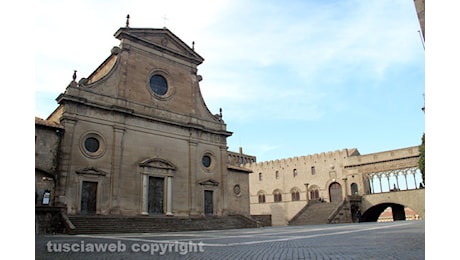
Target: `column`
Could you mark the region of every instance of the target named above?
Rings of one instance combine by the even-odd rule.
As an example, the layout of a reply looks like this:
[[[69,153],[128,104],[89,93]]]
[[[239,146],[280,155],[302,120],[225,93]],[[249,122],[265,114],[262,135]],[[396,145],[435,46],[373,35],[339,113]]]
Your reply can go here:
[[[409,170],[413,176],[414,179],[415,189],[417,189],[418,185],[417,186],[416,175],[416,171],[412,170],[414,169],[409,169]]]
[[[408,187],[407,177],[407,173],[405,170],[403,173],[405,181],[405,184],[406,188],[405,188],[407,191]]]
[[[376,175],[372,174],[367,176],[372,177],[367,179],[371,180],[369,181],[371,186],[371,192],[370,192],[371,194],[375,193],[374,180],[374,176]]]
[[[167,178],[167,202],[166,215],[169,216],[173,216],[172,209],[172,178],[173,177],[169,176]]]
[[[142,202],[141,207],[142,205],[141,214],[144,215],[148,215],[148,192],[149,176],[146,174],[142,174]]]
[[[112,167],[111,188],[110,211],[111,214],[120,214],[119,201],[119,187],[121,171],[121,163],[123,156],[123,148],[122,144],[123,140],[124,130],[125,129],[114,126],[113,130],[114,136],[112,155]]]
[[[78,209],[78,204],[74,204],[75,199],[71,200],[73,194],[70,194],[70,198],[67,198],[67,188],[68,190],[67,184],[72,185],[68,179],[73,175],[68,176],[72,166],[70,162],[71,162],[72,153],[74,144],[74,137],[75,127],[77,120],[71,119],[67,117],[61,123],[65,128],[66,130],[64,134],[61,138],[60,145],[63,148],[59,150],[60,159],[59,166],[57,175],[57,179],[55,197],[55,206],[67,206],[69,213],[73,214],[74,212],[69,210],[73,206]],[[73,196],[77,196],[74,193]],[[71,201],[66,201],[68,199]]]
[[[221,203],[216,203],[217,208],[216,209],[217,214],[222,215],[227,215],[229,212],[226,190],[228,183],[227,177],[228,173],[227,166],[227,146],[222,145],[218,148],[220,148],[220,158],[219,162],[221,167],[220,171],[221,173],[221,178],[220,191],[219,189],[220,195],[220,199]],[[216,200],[214,201],[218,201],[220,200]]]
[[[189,143],[189,177],[187,188],[188,190],[188,197],[189,215],[198,215],[197,207],[196,190],[197,192],[196,183],[196,172],[197,164],[196,162],[197,158],[196,153],[197,147],[197,143],[194,141],[190,140]]]
[[[345,186],[344,191],[344,196],[342,197],[347,198],[348,193],[348,189],[347,178],[344,178],[342,179],[344,183],[344,188]]]
[[[391,191],[392,187],[391,186],[390,179],[389,181],[391,172],[387,172],[385,175],[387,180],[389,191]]]
[[[309,193],[308,189],[309,183],[306,183],[304,184],[306,188],[306,201],[308,205],[309,199]]]

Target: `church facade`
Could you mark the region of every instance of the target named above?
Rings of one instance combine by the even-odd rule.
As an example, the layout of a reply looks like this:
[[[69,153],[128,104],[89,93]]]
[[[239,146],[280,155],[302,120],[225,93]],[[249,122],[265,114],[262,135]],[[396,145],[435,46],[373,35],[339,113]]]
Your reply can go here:
[[[46,120],[55,124],[64,130],[60,140],[59,153],[55,179],[56,187],[52,194],[54,204],[64,206],[68,214],[135,215],[158,215],[181,216],[239,214],[249,216],[249,170],[232,163],[227,148],[227,138],[233,134],[227,129],[221,113],[213,114],[208,110],[200,91],[199,83],[201,79],[197,67],[205,60],[168,29],[129,28],[128,24],[113,35],[120,40],[120,45],[112,49],[111,54],[89,77],[78,80],[75,72],[72,80],[63,93],[57,97],[58,107]]]

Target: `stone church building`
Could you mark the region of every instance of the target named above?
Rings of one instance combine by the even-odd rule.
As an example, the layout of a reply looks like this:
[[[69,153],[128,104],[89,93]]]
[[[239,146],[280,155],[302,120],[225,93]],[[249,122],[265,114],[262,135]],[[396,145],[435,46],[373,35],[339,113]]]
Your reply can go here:
[[[227,138],[232,135],[222,118],[222,113],[214,114],[209,111],[202,97],[199,84],[201,79],[197,68],[204,60],[201,56],[168,29],[130,28],[128,24],[113,34],[120,42],[119,46],[113,48],[109,57],[86,78],[77,79],[76,70],[72,80],[63,93],[57,97],[58,107],[46,120],[36,119],[36,204],[42,205],[44,189],[51,191],[51,205],[65,206],[67,214],[194,216],[239,214],[249,216],[249,170],[231,162],[235,158],[242,158],[239,154],[227,151]],[[38,168],[41,154],[46,154],[52,166],[44,170]],[[46,180],[52,180],[53,185],[45,188]],[[51,140],[54,144],[54,150],[47,145]],[[42,132],[37,130],[42,125],[46,128]],[[256,160],[250,156],[245,158]],[[60,134],[56,135],[56,128]]]

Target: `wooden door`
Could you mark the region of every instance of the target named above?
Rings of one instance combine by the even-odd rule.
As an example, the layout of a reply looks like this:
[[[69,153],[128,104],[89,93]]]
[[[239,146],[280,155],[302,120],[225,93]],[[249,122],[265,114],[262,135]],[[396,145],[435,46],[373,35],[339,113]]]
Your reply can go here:
[[[81,206],[80,214],[89,215],[91,215],[96,214],[96,210],[97,188],[97,182],[95,182],[83,181],[82,185]]]
[[[331,184],[329,188],[330,198],[330,202],[341,202],[342,200],[342,189],[340,184],[336,182],[335,182]]]
[[[204,207],[205,215],[212,215],[213,213],[213,191],[208,191],[206,190],[204,194]]]
[[[149,177],[149,181],[148,202],[148,213],[151,214],[163,214],[164,188],[164,178],[156,177]]]

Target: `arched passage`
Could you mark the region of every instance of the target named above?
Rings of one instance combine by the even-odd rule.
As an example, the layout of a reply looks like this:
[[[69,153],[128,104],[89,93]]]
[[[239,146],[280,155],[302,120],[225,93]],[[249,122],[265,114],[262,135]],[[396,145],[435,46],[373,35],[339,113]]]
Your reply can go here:
[[[377,222],[377,221],[382,213],[386,208],[391,207],[394,221],[401,220],[405,220],[406,218],[404,205],[393,203],[383,203],[374,206],[370,208],[363,213],[361,217],[361,222]]]

